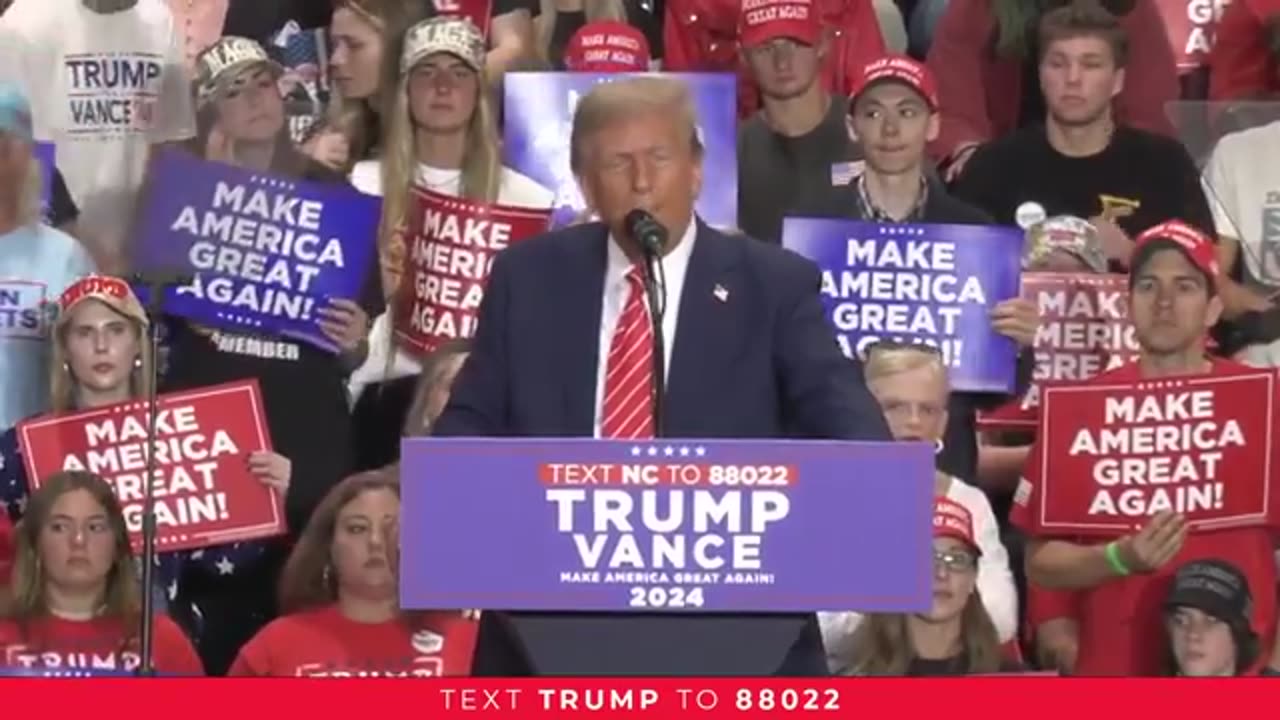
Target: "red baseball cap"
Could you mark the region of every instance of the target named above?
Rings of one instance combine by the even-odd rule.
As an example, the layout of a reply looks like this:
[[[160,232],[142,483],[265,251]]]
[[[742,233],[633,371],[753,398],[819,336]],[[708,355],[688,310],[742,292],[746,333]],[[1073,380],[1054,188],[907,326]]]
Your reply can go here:
[[[874,84],[885,81],[896,81],[906,84],[922,96],[930,108],[936,111],[939,107],[939,101],[936,80],[925,65],[905,55],[887,55],[874,60],[863,67],[850,100],[851,106],[857,97]]]
[[[643,72],[649,70],[651,57],[650,47],[643,33],[633,26],[617,21],[596,21],[583,26],[572,36],[564,52],[564,60],[567,70],[578,72],[616,73],[625,72]]]
[[[138,321],[144,327],[149,324],[147,314],[128,283],[116,277],[93,274],[83,277],[64,290],[58,302],[59,308],[58,324],[65,322],[73,309],[85,300],[98,300],[120,314]]]
[[[933,534],[935,538],[940,537],[952,538],[963,542],[970,546],[980,556],[981,551],[977,543],[973,525],[972,515],[968,509],[956,502],[945,497],[935,497],[933,520]]]
[[[1214,241],[1203,232],[1181,221],[1171,220],[1152,227],[1141,233],[1135,240],[1133,251],[1134,260],[1130,270],[1131,275],[1139,271],[1147,258],[1140,257],[1144,247],[1154,242],[1164,241],[1171,244],[1183,252],[1189,261],[1216,283],[1220,270]]]
[[[739,42],[743,48],[753,48],[779,38],[788,38],[809,46],[816,45],[821,37],[822,29],[821,18],[813,0],[743,0],[739,24]]]

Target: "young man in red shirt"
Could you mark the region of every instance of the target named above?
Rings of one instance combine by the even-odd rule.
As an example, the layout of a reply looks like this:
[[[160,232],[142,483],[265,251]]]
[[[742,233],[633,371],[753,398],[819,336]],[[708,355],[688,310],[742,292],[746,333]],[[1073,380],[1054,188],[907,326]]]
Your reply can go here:
[[[1161,670],[1162,616],[1160,605],[1177,566],[1199,559],[1223,559],[1241,569],[1258,591],[1250,622],[1268,647],[1276,625],[1276,578],[1271,530],[1260,527],[1188,532],[1185,517],[1166,511],[1153,516],[1139,532],[1108,542],[1055,536],[1040,529],[1034,512],[1041,483],[1038,463],[1031,461],[1016,494],[1010,520],[1029,535],[1026,563],[1029,580],[1029,622],[1037,631],[1045,658],[1061,670],[1081,675],[1155,675]],[[1219,270],[1213,242],[1196,229],[1174,220],[1151,228],[1136,239],[1130,274],[1130,312],[1141,351],[1138,361],[1095,377],[1089,383],[1102,384],[1189,375],[1228,375],[1258,371],[1233,362],[1206,356],[1206,334],[1220,316],[1223,307],[1216,291]],[[1081,482],[1085,479],[1054,477],[1054,483]]]

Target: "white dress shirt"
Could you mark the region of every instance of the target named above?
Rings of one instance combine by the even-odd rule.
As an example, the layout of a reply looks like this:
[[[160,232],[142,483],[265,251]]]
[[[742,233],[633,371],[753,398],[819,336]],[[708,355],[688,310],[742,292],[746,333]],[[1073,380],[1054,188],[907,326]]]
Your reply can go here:
[[[629,284],[625,276],[634,266],[611,235],[607,242],[607,260],[600,328],[593,437],[600,437],[603,418],[603,404],[607,371],[607,361],[617,324],[629,299]],[[663,316],[664,362],[664,378],[669,376],[670,365],[678,318],[680,300],[696,235],[697,222],[692,217],[679,242],[661,261],[665,282],[665,308]]]

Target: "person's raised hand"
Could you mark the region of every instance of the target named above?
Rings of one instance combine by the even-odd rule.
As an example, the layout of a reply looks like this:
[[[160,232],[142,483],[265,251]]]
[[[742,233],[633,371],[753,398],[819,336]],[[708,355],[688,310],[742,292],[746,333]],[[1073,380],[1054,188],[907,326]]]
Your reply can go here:
[[[1169,511],[1164,511],[1155,515],[1138,532],[1119,541],[1119,550],[1122,561],[1131,571],[1139,573],[1148,573],[1156,571],[1171,561],[1180,552],[1186,539],[1188,528],[1185,516]]]

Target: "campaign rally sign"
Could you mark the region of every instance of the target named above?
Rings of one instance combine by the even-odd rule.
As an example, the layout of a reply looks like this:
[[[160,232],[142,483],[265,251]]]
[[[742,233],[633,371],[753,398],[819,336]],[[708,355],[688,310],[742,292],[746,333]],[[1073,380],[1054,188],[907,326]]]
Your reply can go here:
[[[152,487],[157,523],[157,547],[163,551],[197,548],[278,535],[286,530],[281,499],[248,471],[247,458],[251,452],[272,450],[257,381],[251,380],[162,395],[158,399],[155,454],[157,469]],[[50,475],[63,470],[82,470],[97,474],[113,485],[135,548],[140,548],[147,462],[148,407],[146,401],[134,401],[85,411],[27,421],[18,425],[19,442],[27,474],[34,491]]]
[[[44,142],[34,144],[33,153],[40,169],[41,193],[41,212],[48,221],[52,208],[52,198],[56,168],[56,146],[52,143]]]
[[[401,599],[403,607],[416,609],[479,608],[537,611],[810,612],[820,610],[906,612],[927,609],[931,601],[931,547],[934,476],[932,447],[921,443],[869,443],[794,441],[692,441],[500,440],[413,438],[402,443]],[[832,552],[839,556],[839,572],[832,572]]]
[[[1162,0],[1154,4],[1162,17],[1165,31],[1180,74],[1191,71],[1206,64],[1215,39],[1217,26],[1227,5],[1232,0]]]
[[[1130,383],[1050,386],[1045,389],[1039,431],[1041,453],[1030,461],[1039,463],[1042,487],[1034,513],[1042,533],[1124,535],[1145,524],[1149,517],[1165,510],[1186,515],[1192,528],[1202,530],[1263,524],[1270,520],[1271,495],[1270,480],[1275,464],[1275,418],[1277,410],[1277,372],[1258,371],[1224,376],[1201,376]]]
[[[1010,393],[1015,388],[1017,348],[1015,342],[994,332],[989,313],[996,304],[1019,295],[1020,259],[1023,241],[1022,232],[1008,227],[934,224],[883,224],[849,220],[787,217],[783,222],[782,245],[816,262],[821,270],[823,301],[845,355],[861,357],[876,342],[918,342],[938,347],[949,370],[952,387],[962,391]]]
[[[1038,421],[1039,401],[1043,383],[1080,381],[1137,359],[1139,347],[1128,313],[1128,288],[1126,276],[1079,273],[1027,273],[1022,276],[1023,296],[1034,301],[1040,310],[1040,323],[1035,337],[1034,348],[1036,360],[1032,384],[1023,396],[989,412],[980,411],[977,418],[979,426],[985,429],[1034,429]]]
[[[574,112],[580,98],[600,83],[635,76],[627,73],[543,73],[517,72],[504,75],[504,159],[506,164],[556,192],[552,228],[559,228],[584,218],[586,205],[570,167],[570,134]],[[710,225],[721,228],[736,228],[737,222],[736,76],[729,74],[695,73],[663,73],[663,77],[675,77],[686,83],[696,107],[698,133],[704,148],[703,164],[709,174],[695,207],[697,214]]]
[[[405,237],[407,245],[401,281],[395,298],[395,335],[400,344],[416,352],[426,354],[448,339],[473,337],[478,320],[479,308],[494,256],[511,243],[546,231],[550,214],[548,210],[484,204],[413,187],[411,201],[411,215]]]
[[[286,180],[196,158],[180,151],[164,151],[153,160],[140,214],[137,263],[139,270],[166,273],[185,271],[195,274],[191,285],[165,290],[164,311],[218,328],[288,336],[331,351],[337,348],[319,329],[320,311],[332,298],[358,299],[369,275],[379,220],[380,200],[342,185]]]
[[[56,308],[47,302],[47,286],[41,282],[12,279],[0,279],[0,338],[45,341],[47,337],[49,321]]]

